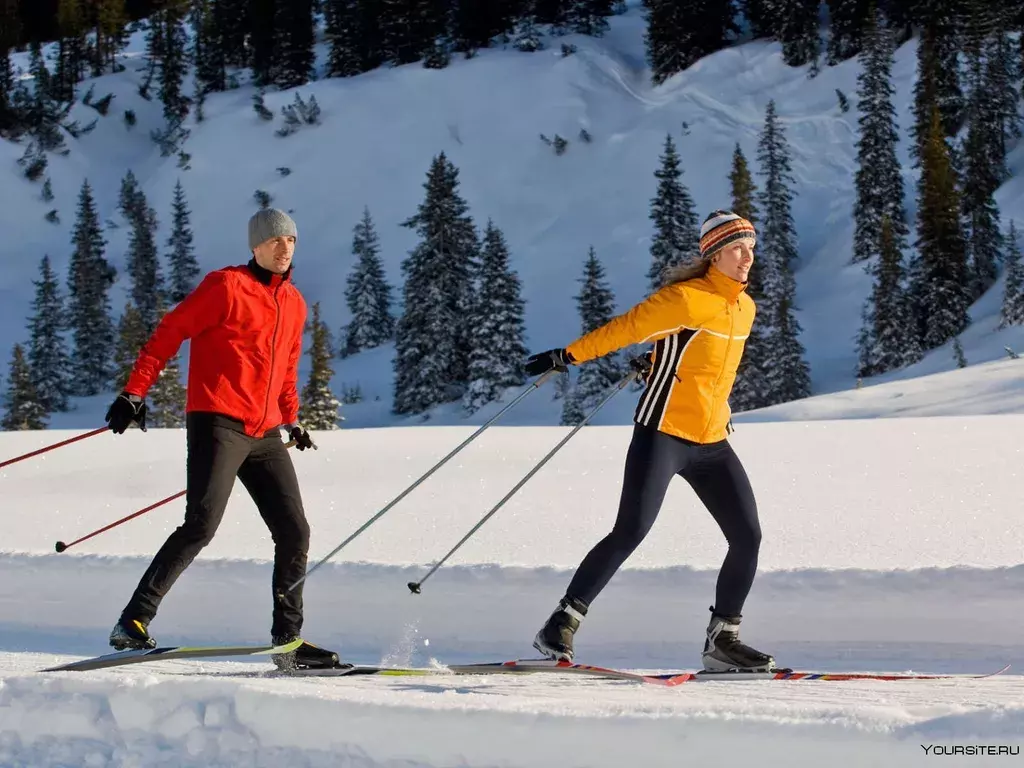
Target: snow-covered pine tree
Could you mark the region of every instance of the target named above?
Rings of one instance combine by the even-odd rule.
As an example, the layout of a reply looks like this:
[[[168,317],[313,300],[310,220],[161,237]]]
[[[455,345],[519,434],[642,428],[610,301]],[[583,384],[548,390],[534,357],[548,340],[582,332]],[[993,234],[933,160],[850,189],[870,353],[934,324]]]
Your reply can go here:
[[[777,114],[774,100],[770,100],[766,108],[766,116],[758,147],[759,174],[765,178],[758,203],[762,214],[758,238],[765,296],[762,308],[766,337],[765,391],[768,405],[805,397],[810,394],[810,375],[799,336],[801,328],[794,315],[795,285],[792,266],[797,257],[796,232],[791,210],[793,194],[789,185],[795,184],[791,169],[790,150]]]
[[[391,287],[387,282],[383,264],[379,255],[379,240],[369,208],[364,206],[363,218],[354,227],[352,252],[356,257],[356,262],[347,280],[346,299],[351,318],[346,330],[345,343],[342,349],[342,357],[379,346],[394,338],[395,322],[391,308]]]
[[[172,230],[166,244],[171,249],[167,256],[170,268],[170,277],[168,291],[168,299],[170,303],[180,302],[197,286],[200,273],[198,262],[194,252],[193,235],[190,225],[191,212],[188,207],[183,187],[180,180],[176,183],[172,205]]]
[[[735,18],[736,11],[732,0],[706,0],[700,3],[680,3],[675,0],[643,0],[647,11],[647,26],[645,37],[647,60],[652,69],[652,80],[655,85],[660,84],[673,75],[686,69],[699,60],[726,47],[739,30]]]
[[[965,240],[961,225],[957,175],[950,159],[950,151],[946,141],[938,104],[932,108],[931,132],[923,150],[918,188],[916,249],[919,255],[919,266],[911,272],[918,285],[911,287],[912,294],[919,298],[918,327],[923,348],[929,350],[940,346],[961,333],[969,323],[969,277]]]
[[[433,0],[381,0],[379,23],[382,34],[382,47],[385,60],[396,66],[420,61],[429,52],[433,50],[439,38],[447,35],[447,9]]]
[[[961,0],[934,0],[928,3],[922,3],[919,10],[921,30],[917,50],[917,76],[914,87],[912,136],[911,153],[916,168],[921,163],[921,152],[930,134],[930,119],[932,104],[937,103],[940,110],[944,136],[948,138],[955,136],[962,125],[965,106],[961,85],[959,12],[957,7]]]
[[[116,277],[116,271],[105,258],[106,242],[102,235],[94,200],[89,182],[85,178],[80,191],[76,221],[72,237],[74,250],[69,263],[68,276],[68,319],[73,341],[74,395],[93,396],[106,389],[112,373],[110,360],[114,339],[114,325],[111,315],[108,291]]]
[[[276,3],[275,21],[277,62],[276,75],[274,81],[282,90],[304,85],[314,77],[315,50],[315,30],[312,0],[289,0]]]
[[[147,427],[178,428],[185,426],[186,416],[187,390],[181,379],[180,366],[180,353],[176,353],[167,362],[148,392]],[[161,318],[167,312],[162,302],[159,308]]]
[[[525,0],[528,6],[521,16],[517,19],[512,36],[512,44],[518,50],[524,52],[535,52],[543,49],[543,42],[536,15],[532,12],[533,0]]]
[[[196,93],[197,101],[201,104],[206,93],[221,92],[227,90],[227,59],[225,49],[220,38],[216,14],[216,0],[193,0],[190,23],[194,31],[192,57],[195,69]]]
[[[41,262],[39,279],[32,282],[36,289],[28,326],[30,336],[28,360],[41,404],[47,413],[68,410],[68,396],[71,390],[69,378],[71,372],[69,356],[63,334],[65,321],[64,314],[65,310],[56,274],[52,269],[49,255],[44,255]]]
[[[667,133],[658,169],[653,173],[658,181],[656,196],[651,200],[649,217],[654,223],[655,232],[650,249],[651,262],[648,274],[649,288],[653,292],[661,287],[665,269],[699,256],[699,224],[693,200],[688,189],[681,179],[683,173],[680,167],[680,159],[670,134]]]
[[[750,172],[748,162],[737,141],[733,153],[731,170],[729,176],[732,204],[731,211],[751,222],[757,228],[759,214],[756,203],[757,189]],[[757,301],[763,296],[763,282],[759,265],[755,264],[749,275],[747,293]]]
[[[1011,220],[1006,238],[1005,277],[1004,291],[1000,314],[999,329],[1012,325],[1024,325],[1024,269],[1022,271],[1021,254],[1015,222]]]
[[[99,77],[107,70],[113,72],[117,71],[116,55],[127,45],[127,35],[126,28],[127,20],[125,0],[93,0],[91,16],[94,27],[95,43],[92,50],[92,76]]]
[[[858,78],[859,137],[857,143],[858,166],[855,177],[856,197],[854,208],[854,262],[862,262],[881,253],[880,236],[882,219],[888,217],[896,251],[903,253],[909,233],[904,204],[904,190],[900,164],[896,152],[899,135],[892,97],[894,93],[891,78],[893,59],[893,32],[886,27],[880,14],[870,17],[864,36]]]
[[[913,311],[906,292],[906,276],[902,246],[888,217],[884,215],[880,225],[879,257],[870,270],[874,278],[873,289],[863,311],[863,323],[858,340],[858,377],[867,377],[906,367],[921,359],[922,352],[913,321]]]
[[[169,143],[164,154],[171,154],[170,146],[177,147],[187,134],[182,127],[191,107],[191,99],[183,93],[184,77],[189,66],[188,57],[188,34],[185,27],[188,10],[187,0],[167,0],[163,7],[150,17],[151,31],[148,41],[148,54],[156,61],[159,86],[159,96],[162,103],[166,127],[163,133]]]
[[[576,33],[601,37],[609,28],[607,17],[612,15],[613,0],[573,0],[568,13],[568,20],[571,30]]]
[[[783,60],[790,66],[797,67],[810,64],[816,68],[821,52],[821,47],[819,27],[819,12],[821,0],[785,0],[777,9],[778,15],[776,35],[781,44]]]
[[[7,380],[7,388],[3,399],[4,415],[0,423],[0,428],[9,431],[40,430],[47,428],[48,414],[40,401],[30,367],[20,344],[14,344]]]
[[[356,0],[358,28],[358,43],[357,50],[362,71],[370,71],[380,66],[386,59],[384,48],[384,34],[381,26],[380,19],[383,12],[382,7],[385,0]]]
[[[275,23],[277,0],[251,0],[248,12],[248,45],[251,52],[250,65],[252,69],[254,85],[266,88],[273,84],[277,75],[279,56]]]
[[[0,137],[13,137],[20,127],[21,120],[13,104],[13,96],[15,89],[15,75],[9,52],[18,45],[21,29],[17,0],[0,0]]]
[[[827,52],[827,63],[832,66],[858,55],[862,51],[863,36],[871,19],[873,4],[871,0],[826,0],[829,13]]]
[[[580,292],[575,296],[581,321],[581,333],[586,334],[615,318],[614,293],[606,279],[604,269],[597,257],[594,247],[590,245],[584,267]],[[576,383],[570,396],[566,398],[566,408],[579,408],[585,411],[591,409],[607,392],[608,388],[618,383],[627,372],[619,352],[614,352],[599,358],[580,364]]]
[[[310,372],[307,382],[302,391],[299,418],[301,423],[309,430],[334,430],[338,428],[340,402],[335,396],[331,387],[331,380],[334,374],[331,363],[334,352],[329,328],[321,319],[320,305],[317,301],[312,307],[312,318],[309,328],[312,337],[310,351]]]
[[[325,26],[329,44],[326,77],[350,77],[364,72],[359,49],[360,43],[359,39],[360,33],[358,0],[325,0]]]
[[[772,38],[776,37],[780,16],[780,5],[783,0],[738,0],[739,11],[746,20],[752,39]]]
[[[119,320],[117,330],[117,341],[114,353],[115,377],[115,387],[121,391],[127,383],[141,348],[147,339],[147,333],[139,311],[129,299],[125,305]]]
[[[472,300],[472,279],[479,252],[478,237],[466,203],[458,191],[458,171],[443,152],[432,160],[425,184],[426,195],[416,214],[401,225],[417,230],[421,240],[402,263],[404,306],[396,328],[395,389],[393,411],[397,414],[421,413],[435,405],[461,397],[468,382],[468,369],[470,354],[469,337]]]
[[[489,219],[485,227],[477,294],[471,326],[470,346],[473,351],[470,359],[469,372],[470,382],[464,397],[464,406],[471,412],[499,398],[505,388],[522,385],[526,380],[522,365],[528,353],[525,344],[524,304],[518,274],[510,268],[508,248],[502,231]]]
[[[574,0],[532,0],[537,23],[550,26],[552,33],[560,35],[568,31],[570,13]]]
[[[131,283],[131,299],[140,314],[146,334],[151,333],[159,319],[158,307],[164,291],[156,242],[157,221],[156,213],[149,205],[145,195],[129,171],[122,181],[120,202],[121,210],[131,229],[128,251],[125,259]]]
[[[251,54],[247,41],[253,13],[258,4],[252,0],[212,0],[216,32],[215,39],[222,52],[227,67],[248,67],[251,62]]]

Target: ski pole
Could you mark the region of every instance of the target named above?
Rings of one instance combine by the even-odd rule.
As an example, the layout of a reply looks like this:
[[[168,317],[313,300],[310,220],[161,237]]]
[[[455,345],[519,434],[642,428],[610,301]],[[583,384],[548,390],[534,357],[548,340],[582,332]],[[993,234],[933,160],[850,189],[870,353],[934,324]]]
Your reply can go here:
[[[557,371],[553,369],[543,374],[535,381],[522,391],[519,395],[479,428],[470,436],[373,516],[311,568],[298,580],[288,588],[289,592],[293,590],[344,547],[360,535],[382,516],[433,474],[437,470],[474,440],[506,412],[516,405]]]
[[[5,461],[0,464],[0,469],[17,462],[55,449],[99,434],[108,430],[110,428],[105,426],[77,436],[25,454]]]
[[[187,493],[186,489],[120,519],[110,524],[68,543],[61,541],[55,542],[55,549],[57,553],[62,553],[72,546],[80,543],[142,515],[174,500],[183,496]],[[293,440],[285,444],[285,448],[290,448],[295,445],[295,441]]]
[[[480,520],[440,561],[433,566],[419,582],[410,582],[406,584],[412,593],[419,594],[423,583],[445,562],[539,470],[610,400],[630,382],[638,377],[637,370],[631,370],[569,433]]]

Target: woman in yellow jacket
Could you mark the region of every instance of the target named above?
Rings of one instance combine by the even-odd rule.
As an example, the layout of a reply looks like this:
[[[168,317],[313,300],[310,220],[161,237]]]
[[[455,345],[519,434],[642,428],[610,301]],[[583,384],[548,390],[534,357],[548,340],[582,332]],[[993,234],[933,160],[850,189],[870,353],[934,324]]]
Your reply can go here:
[[[756,572],[761,534],[754,495],[743,466],[727,440],[731,413],[728,400],[755,314],[755,304],[744,289],[754,257],[755,229],[749,221],[729,211],[714,211],[702,225],[698,260],[669,271],[662,288],[632,309],[562,349],[550,350],[530,357],[525,368],[531,376],[591,360],[634,344],[654,343],[652,366],[634,414],[634,432],[626,458],[620,504],[612,531],[592,548],[577,570],[559,604],[533,642],[535,647],[550,658],[572,660],[573,637],[594,599],[653,527],[672,477],[682,475],[708,509],[727,538],[728,551],[721,568],[702,655],[705,670],[764,670],[774,668],[774,659],[739,642],[738,633],[741,611]]]

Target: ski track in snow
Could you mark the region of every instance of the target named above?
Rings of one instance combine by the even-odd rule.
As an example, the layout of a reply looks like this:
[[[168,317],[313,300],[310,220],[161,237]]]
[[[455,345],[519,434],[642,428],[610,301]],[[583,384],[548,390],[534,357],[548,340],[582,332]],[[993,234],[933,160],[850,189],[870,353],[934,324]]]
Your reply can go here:
[[[921,746],[1020,746],[1024,740],[1024,568],[1019,515],[1021,416],[944,417],[743,424],[733,437],[757,488],[765,529],[762,566],[744,612],[743,638],[797,670],[983,673],[1011,664],[1009,672],[987,680],[912,682],[707,682],[667,688],[552,674],[283,680],[261,677],[269,660],[182,660],[85,673],[40,673],[42,667],[107,652],[106,636],[153,552],[182,515],[178,501],[56,555],[52,541],[84,534],[179,489],[183,434],[173,429],[104,437],[7,467],[0,474],[8,503],[0,565],[0,766],[43,768],[243,766],[457,768],[678,766],[681,762],[730,766],[918,766],[937,759]],[[305,588],[306,637],[356,663],[423,666],[537,657],[530,644],[584,553],[608,528],[615,512],[628,427],[588,427],[413,596],[405,585],[423,574],[566,430],[493,427],[311,578]],[[681,482],[674,484],[653,533],[601,595],[577,636],[578,659],[593,664],[659,672],[696,667],[723,546],[716,530]],[[316,454],[295,456],[313,530],[312,564],[469,434],[463,427],[343,431],[321,435]],[[151,630],[162,644],[264,643],[269,629],[271,545],[244,492],[235,492],[221,531],[168,595]],[[17,456],[68,435],[50,432],[0,434],[0,457]],[[905,396],[923,408],[942,395],[921,390]],[[987,764],[997,756],[945,757]]]

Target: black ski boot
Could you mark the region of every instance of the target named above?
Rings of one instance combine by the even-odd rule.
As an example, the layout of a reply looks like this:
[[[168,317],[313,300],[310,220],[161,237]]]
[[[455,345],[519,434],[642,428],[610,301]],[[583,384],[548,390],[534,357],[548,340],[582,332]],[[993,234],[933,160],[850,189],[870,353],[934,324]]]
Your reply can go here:
[[[272,655],[272,661],[281,671],[289,671],[299,669],[349,668],[353,665],[340,663],[338,654],[303,641],[297,649],[288,653]],[[288,637],[273,637],[272,641],[275,646],[289,643],[299,638],[293,636]]]
[[[738,671],[769,671],[775,669],[775,662],[772,656],[762,653],[740,642],[738,638],[738,628],[741,620],[740,616],[727,617],[718,615],[711,606],[712,617],[707,629],[707,633],[702,657],[704,670],[717,672]]]
[[[158,643],[149,635],[147,624],[141,620],[135,619],[129,620],[122,617],[111,631],[109,638],[109,643],[116,651],[153,649]]]
[[[572,661],[574,655],[573,638],[587,612],[588,606],[579,599],[566,596],[560,601],[558,606],[535,637],[533,645],[536,649],[549,658],[557,660]]]

